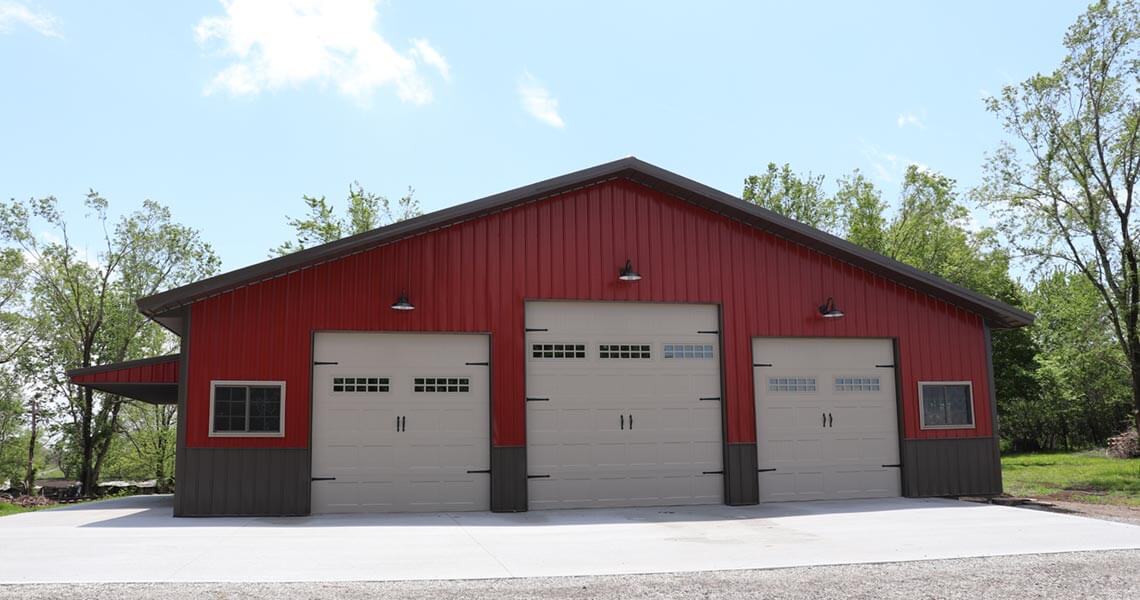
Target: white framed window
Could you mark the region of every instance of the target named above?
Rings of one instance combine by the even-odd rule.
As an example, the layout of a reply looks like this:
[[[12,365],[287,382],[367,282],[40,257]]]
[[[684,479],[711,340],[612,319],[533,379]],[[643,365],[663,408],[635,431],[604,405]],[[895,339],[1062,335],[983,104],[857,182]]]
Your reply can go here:
[[[574,343],[534,343],[532,346],[532,358],[537,359],[586,359],[586,345]]]
[[[918,383],[919,389],[919,397],[921,429],[975,428],[975,424],[971,381],[923,381]]]
[[[470,391],[470,378],[466,377],[415,377],[413,383],[413,391],[416,393],[466,393]]]
[[[284,437],[286,385],[284,381],[238,381],[216,380],[211,382],[210,421],[210,437]]]
[[[390,379],[386,377],[365,377],[334,377],[332,384],[332,391],[336,393],[369,393],[390,392]]]
[[[714,350],[712,344],[706,344],[676,343],[670,344],[668,343],[663,345],[663,359],[710,359],[714,358]]]
[[[646,344],[599,344],[599,358],[606,359],[651,359],[651,346]]]
[[[816,377],[768,377],[768,392],[816,392]]]
[[[835,378],[834,385],[835,392],[869,392],[880,391],[881,387],[880,377],[876,376],[840,376]]]

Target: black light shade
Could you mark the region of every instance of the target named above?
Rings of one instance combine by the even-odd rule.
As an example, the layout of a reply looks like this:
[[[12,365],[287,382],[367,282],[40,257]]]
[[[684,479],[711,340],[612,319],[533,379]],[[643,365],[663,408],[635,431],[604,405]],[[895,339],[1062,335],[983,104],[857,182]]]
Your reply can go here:
[[[630,261],[628,258],[625,264],[619,273],[619,279],[623,281],[637,281],[641,279],[641,275],[634,270]]]
[[[845,316],[844,312],[836,307],[833,298],[829,297],[824,304],[819,306],[819,311],[822,317],[827,318],[840,318]]]
[[[402,292],[396,301],[390,306],[394,310],[407,311],[414,310],[415,306],[409,302],[406,292]]]

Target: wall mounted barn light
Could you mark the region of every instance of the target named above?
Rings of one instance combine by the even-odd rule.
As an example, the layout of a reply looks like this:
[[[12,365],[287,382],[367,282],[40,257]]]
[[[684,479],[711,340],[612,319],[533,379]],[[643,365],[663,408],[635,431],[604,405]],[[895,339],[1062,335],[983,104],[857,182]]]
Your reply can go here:
[[[392,310],[407,311],[414,310],[415,306],[409,302],[406,292],[401,292],[397,300],[391,306]]]
[[[829,297],[826,302],[818,307],[819,312],[823,318],[839,318],[844,317],[845,313],[836,307],[833,298]]]
[[[619,273],[619,279],[623,281],[637,281],[641,279],[641,275],[634,270],[631,263],[631,260],[627,259],[627,260]]]

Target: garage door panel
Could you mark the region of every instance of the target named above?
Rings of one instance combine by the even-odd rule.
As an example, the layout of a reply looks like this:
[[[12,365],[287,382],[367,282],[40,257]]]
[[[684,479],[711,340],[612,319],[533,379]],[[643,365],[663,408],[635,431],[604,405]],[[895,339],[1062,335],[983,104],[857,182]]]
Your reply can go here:
[[[489,467],[489,402],[486,367],[464,364],[488,360],[488,338],[478,335],[347,333],[317,333],[313,359],[338,364],[315,368],[313,388],[313,477],[336,477],[333,481],[312,482],[313,512],[429,511],[434,510],[483,510],[489,507],[489,477],[466,472]],[[386,390],[378,388],[340,391],[332,386],[336,377],[386,379]],[[416,378],[455,380],[455,391],[433,391],[422,381],[417,392]],[[459,378],[466,378],[466,392],[459,391]]]
[[[899,494],[898,470],[881,466],[898,463],[898,436],[893,364],[893,344],[888,340],[845,338],[770,338],[753,340],[753,361],[772,366],[755,369],[758,466],[777,469],[760,475],[760,496],[762,500],[800,500],[890,496]]]
[[[527,402],[528,470],[550,478],[530,480],[530,508],[597,506],[638,506],[719,502],[723,478],[712,475],[711,493],[693,483],[693,477],[710,478],[701,471],[720,471],[723,452],[720,402],[700,402],[700,398],[720,397],[719,356],[704,358],[706,351],[689,350],[692,358],[664,358],[665,344],[708,345],[710,354],[720,354],[716,336],[697,332],[717,330],[719,318],[715,306],[620,303],[528,302],[526,312],[527,328],[544,330],[527,332],[527,397],[549,398],[549,402]],[[534,358],[533,349],[571,342],[582,345],[584,358]],[[602,346],[637,346],[628,358],[601,358]],[[586,460],[583,448],[590,449]]]

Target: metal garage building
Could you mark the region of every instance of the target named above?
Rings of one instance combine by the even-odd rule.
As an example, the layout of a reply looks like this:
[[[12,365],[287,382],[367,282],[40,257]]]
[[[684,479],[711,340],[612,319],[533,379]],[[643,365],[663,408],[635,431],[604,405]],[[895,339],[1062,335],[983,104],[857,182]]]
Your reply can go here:
[[[863,497],[992,494],[1001,490],[990,349],[990,329],[1026,326],[1033,316],[631,157],[541,182],[248,267],[139,300],[139,310],[182,337],[181,354],[70,372],[75,383],[151,402],[179,403],[175,515],[299,515],[321,512],[495,510],[716,503]]]

